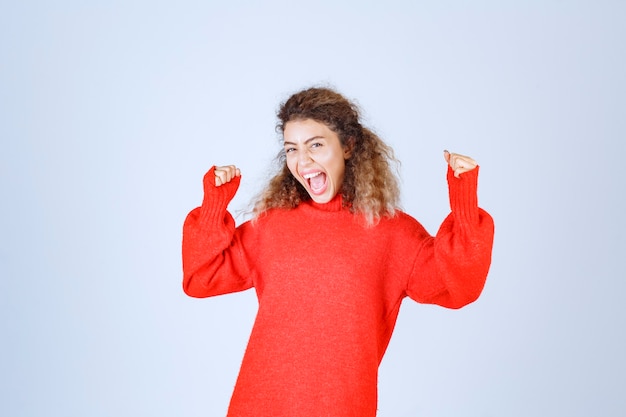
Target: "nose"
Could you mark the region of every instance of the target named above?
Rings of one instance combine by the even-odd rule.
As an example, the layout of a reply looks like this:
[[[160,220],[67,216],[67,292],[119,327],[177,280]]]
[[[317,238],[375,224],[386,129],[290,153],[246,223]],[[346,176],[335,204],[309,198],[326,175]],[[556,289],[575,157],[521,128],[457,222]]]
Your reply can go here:
[[[298,164],[301,165],[305,165],[305,166],[310,162],[312,161],[308,151],[304,150],[305,151],[298,152]]]

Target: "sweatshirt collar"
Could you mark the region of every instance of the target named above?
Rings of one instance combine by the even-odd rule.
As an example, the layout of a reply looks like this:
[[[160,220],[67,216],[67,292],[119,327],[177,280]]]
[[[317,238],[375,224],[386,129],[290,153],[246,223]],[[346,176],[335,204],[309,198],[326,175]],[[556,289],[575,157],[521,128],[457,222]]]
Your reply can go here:
[[[326,203],[318,203],[312,200],[309,200],[305,203],[315,208],[322,211],[333,212],[337,212],[343,210],[343,199],[341,193],[337,193],[337,195],[330,201]]]

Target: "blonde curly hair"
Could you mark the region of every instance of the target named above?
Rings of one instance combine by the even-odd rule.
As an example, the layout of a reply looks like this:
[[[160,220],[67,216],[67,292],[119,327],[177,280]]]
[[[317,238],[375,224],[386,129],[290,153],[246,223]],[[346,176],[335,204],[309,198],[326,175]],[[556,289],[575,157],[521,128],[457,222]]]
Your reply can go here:
[[[311,119],[324,124],[338,135],[342,146],[352,147],[351,157],[346,160],[344,179],[341,188],[343,204],[353,212],[363,214],[367,225],[374,225],[383,216],[393,216],[398,204],[400,192],[397,178],[392,169],[392,164],[397,164],[392,148],[384,143],[373,131],[361,125],[359,108],[333,89],[314,87],[295,93],[281,105],[277,114],[278,119],[276,130],[282,135],[286,126],[290,121]],[[287,167],[285,151],[281,150],[276,158],[278,171],[270,180],[265,189],[259,194],[253,208],[253,212],[256,218],[271,209],[277,208],[288,209],[297,207],[300,203],[311,199],[305,188],[295,179]]]

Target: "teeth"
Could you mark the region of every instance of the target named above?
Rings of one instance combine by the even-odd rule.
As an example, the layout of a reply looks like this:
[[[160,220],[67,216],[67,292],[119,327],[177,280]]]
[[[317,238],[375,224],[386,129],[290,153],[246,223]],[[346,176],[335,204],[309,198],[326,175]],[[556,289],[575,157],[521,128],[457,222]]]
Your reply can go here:
[[[317,176],[321,174],[321,172],[315,172],[317,173],[313,173],[304,175],[302,176],[306,179],[309,179]]]

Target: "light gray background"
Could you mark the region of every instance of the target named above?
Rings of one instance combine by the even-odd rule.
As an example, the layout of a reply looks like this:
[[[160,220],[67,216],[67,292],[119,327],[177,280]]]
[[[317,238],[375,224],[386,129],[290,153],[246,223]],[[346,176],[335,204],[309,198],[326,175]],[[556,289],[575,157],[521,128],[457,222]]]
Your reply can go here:
[[[482,299],[460,312],[406,302],[380,372],[379,416],[521,416],[622,416],[626,414],[625,309],[624,143],[626,130],[626,5],[619,1],[436,1],[394,2],[92,1],[4,1],[0,7],[0,277],[0,415],[14,416],[221,416],[225,412],[257,306],[253,291],[204,300],[188,299],[181,290],[180,240],[183,218],[202,199],[201,177],[212,164],[238,164],[244,180],[231,209],[241,212],[265,182],[271,160],[280,147],[274,128],[276,106],[292,92],[314,84],[332,85],[361,105],[367,123],[393,146],[402,162],[403,207],[434,233],[448,211],[443,148],[470,155],[481,163],[480,203],[494,216],[497,230],[492,268]]]

